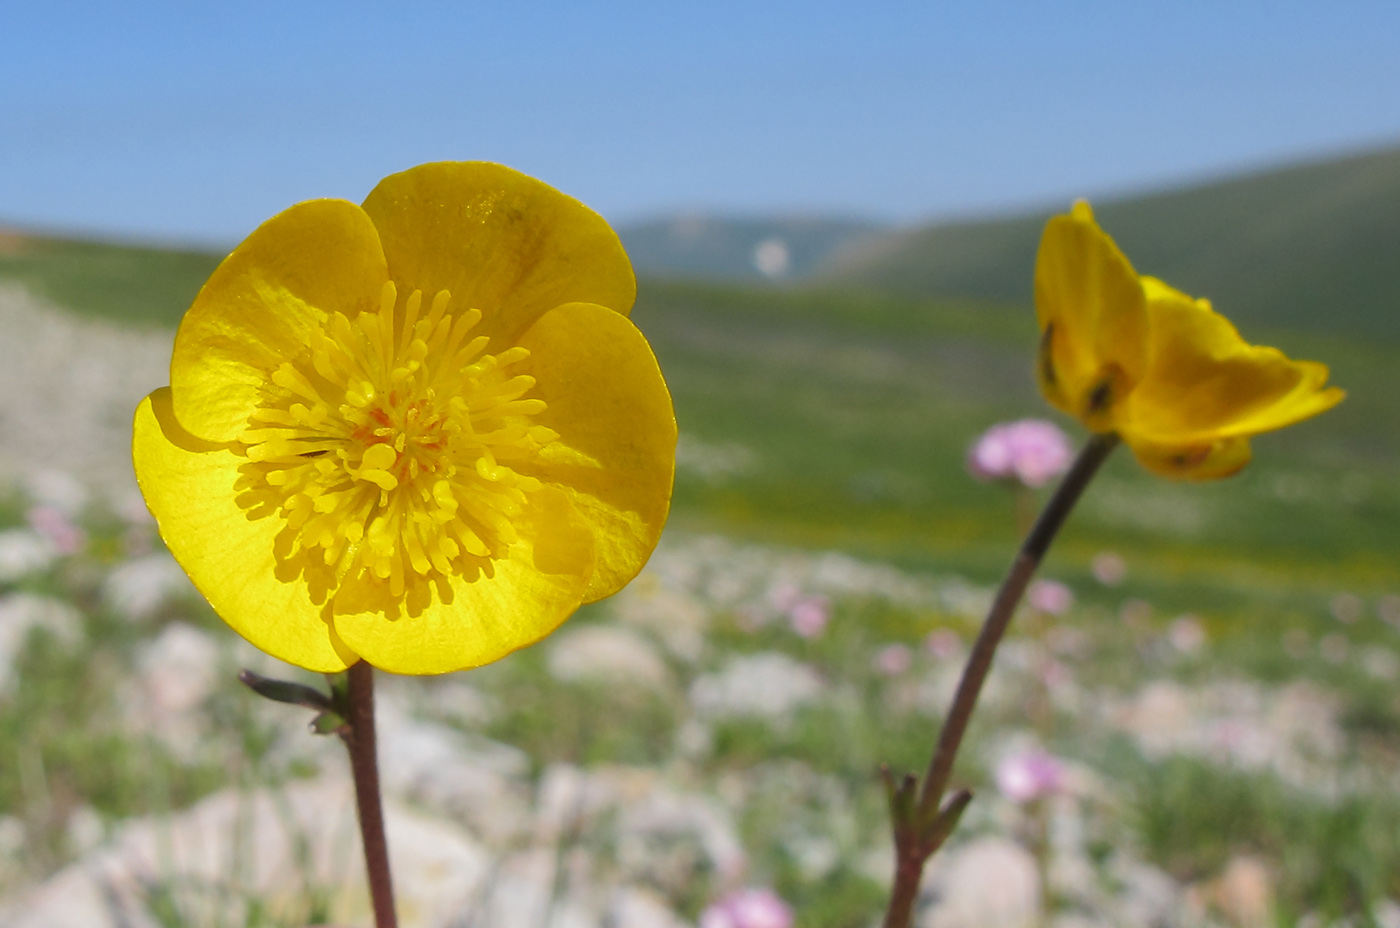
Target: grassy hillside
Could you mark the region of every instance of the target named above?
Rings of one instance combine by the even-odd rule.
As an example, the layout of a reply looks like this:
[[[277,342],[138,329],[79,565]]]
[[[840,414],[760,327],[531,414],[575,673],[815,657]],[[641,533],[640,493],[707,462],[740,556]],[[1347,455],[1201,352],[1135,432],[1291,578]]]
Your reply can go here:
[[[48,300],[82,314],[104,317],[145,326],[174,327],[223,256],[209,252],[60,239],[8,233],[0,235],[0,279],[17,281]]]
[[[1103,227],[1114,236],[1139,271],[1157,276],[1192,294],[1209,297],[1218,308],[1246,326],[1292,327],[1323,332],[1400,337],[1400,168],[1400,149],[1269,171],[1186,189],[1093,204]],[[1031,298],[1030,268],[1047,211],[1005,220],[938,225],[893,236],[842,257],[819,274],[820,283],[927,297],[959,298],[1026,306]]]
[[[1013,500],[1001,488],[973,483],[962,468],[966,447],[979,432],[999,419],[1049,414],[1030,380],[1035,325],[1028,310],[846,291],[797,291],[643,280],[634,319],[650,337],[671,385],[684,437],[675,508],[678,523],[811,546],[838,547],[923,565],[942,565],[989,576],[1000,570],[1015,535]],[[1334,381],[1350,390],[1348,402],[1320,419],[1256,441],[1257,462],[1240,478],[1204,486],[1171,484],[1145,476],[1122,451],[1092,491],[1056,556],[1080,571],[1095,552],[1108,546],[1152,560],[1168,587],[1187,576],[1223,589],[1250,575],[1252,587],[1381,587],[1390,582],[1400,555],[1400,394],[1395,390],[1391,347],[1388,342],[1255,327],[1251,336],[1333,365]],[[82,313],[144,325],[173,326],[218,258],[210,254],[27,239],[0,258],[0,282],[13,278]],[[1029,257],[1015,276],[1029,279]]]
[[[806,275],[837,251],[884,231],[879,225],[856,220],[820,219],[733,219],[699,216],[674,218],[621,226],[618,231],[638,272],[641,276],[736,280],[793,279]],[[766,272],[759,268],[756,251],[764,242],[779,252],[768,256],[771,263]]]
[[[963,472],[966,447],[984,427],[1004,418],[1049,415],[1029,375],[1035,332],[1029,313],[987,313],[983,307],[874,297],[647,283],[633,317],[651,339],[671,384],[682,431],[697,443],[682,452],[675,510],[679,521],[808,545],[847,547],[890,558],[933,562],[988,575],[1000,569],[1015,535],[1012,498],[999,487],[976,484]],[[1057,554],[1067,568],[1081,570],[1095,551],[1110,547],[1153,562],[1162,579],[1229,589],[1247,577],[1253,592],[1352,583],[1374,588],[1390,582],[1400,558],[1400,434],[1380,424],[1400,421],[1389,349],[1356,340],[1276,332],[1271,341],[1327,360],[1352,395],[1341,407],[1309,423],[1255,440],[1256,462],[1240,477],[1212,484],[1176,484],[1149,477],[1121,450],[1089,494]],[[707,454],[732,466],[706,468]]]

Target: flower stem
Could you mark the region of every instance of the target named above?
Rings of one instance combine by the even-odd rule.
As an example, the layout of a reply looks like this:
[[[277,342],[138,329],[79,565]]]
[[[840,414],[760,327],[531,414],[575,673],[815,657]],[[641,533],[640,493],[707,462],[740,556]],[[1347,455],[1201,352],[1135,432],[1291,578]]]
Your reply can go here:
[[[896,857],[895,881],[883,928],[908,928],[924,864],[948,836],[967,801],[962,790],[945,806],[943,801],[957,755],[998,646],[1030,581],[1051,543],[1088,484],[1119,440],[1115,434],[1098,434],[1091,437],[1024,540],[1000,588],[970,654],[919,792],[917,804],[913,802],[913,777],[908,777],[902,798],[891,784],[891,807],[894,818]]]
[[[377,751],[374,715],[373,669],[368,663],[361,661],[348,668],[348,728],[341,734],[349,753],[356,794],[358,812],[376,928],[397,928],[377,764]]]

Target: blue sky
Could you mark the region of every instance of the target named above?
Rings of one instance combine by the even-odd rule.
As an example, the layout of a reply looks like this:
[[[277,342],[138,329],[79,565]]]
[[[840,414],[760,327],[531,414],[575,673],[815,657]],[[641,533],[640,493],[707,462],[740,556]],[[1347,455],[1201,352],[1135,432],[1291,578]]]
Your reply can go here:
[[[911,223],[1168,185],[1273,163],[1400,143],[1400,3],[1072,2],[890,3],[863,10],[851,3],[791,2],[472,4],[282,2],[102,3],[0,2],[0,223],[231,245],[268,216],[298,200],[325,195],[360,200],[380,177],[420,162],[444,159],[493,159],[534,174],[621,222],[675,212],[843,214]]]

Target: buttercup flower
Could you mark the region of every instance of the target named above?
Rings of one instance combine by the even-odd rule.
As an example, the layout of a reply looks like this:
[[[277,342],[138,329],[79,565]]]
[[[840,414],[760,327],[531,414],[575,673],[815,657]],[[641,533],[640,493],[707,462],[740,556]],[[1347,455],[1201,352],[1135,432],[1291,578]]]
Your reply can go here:
[[[635,277],[617,237],[598,215],[552,188],[508,168],[485,163],[436,163],[385,178],[360,207],[338,199],[301,202],[263,224],[222,263],[197,297],[177,331],[169,386],[151,393],[135,414],[133,453],[140,487],[170,550],[217,612],[249,641],[279,658],[315,671],[337,672],[358,660],[399,673],[438,673],[487,663],[548,634],[579,606],[616,592],[642,568],[657,540],[670,504],[676,431],[670,397],[648,344],[626,317],[635,297]]]
[[[1154,278],[1138,275],[1114,243],[1097,225],[1088,204],[1080,201],[1069,214],[1053,217],[1046,226],[1037,258],[1035,289],[1041,343],[1037,372],[1041,390],[1051,404],[1078,419],[1094,432],[1117,432],[1147,469],[1164,476],[1208,480],[1236,473],[1250,461],[1249,437],[1286,426],[1327,410],[1344,398],[1343,390],[1325,386],[1329,369],[1318,362],[1291,360],[1276,348],[1248,345],[1228,320],[1214,312],[1207,300],[1190,298]]]

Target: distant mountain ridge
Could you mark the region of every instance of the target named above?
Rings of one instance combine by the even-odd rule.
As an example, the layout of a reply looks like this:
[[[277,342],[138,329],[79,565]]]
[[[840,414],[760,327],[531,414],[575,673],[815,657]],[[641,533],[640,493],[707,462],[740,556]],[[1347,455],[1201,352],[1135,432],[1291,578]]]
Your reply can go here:
[[[800,279],[815,270],[837,252],[889,232],[889,227],[865,220],[820,217],[768,218],[738,218],[701,215],[683,215],[618,226],[618,232],[638,274],[647,277],[748,281]]]
[[[1141,273],[1154,275],[1193,295],[1208,297],[1220,311],[1242,324],[1400,338],[1400,148],[1264,171],[1182,189],[1093,203],[1097,217]],[[1032,269],[1041,228],[1053,209],[1004,220],[945,223],[899,232],[834,255],[806,281],[812,285],[878,291],[919,298],[945,298],[1025,305],[1032,300]]]
[[[1094,202],[1096,214],[1140,272],[1155,275],[1193,295],[1206,297],[1250,334],[1263,327],[1400,340],[1400,148],[1263,171],[1176,190]],[[925,301],[940,300],[1024,309],[1031,302],[1034,259],[1043,221],[1068,203],[1004,219],[944,223],[898,230],[872,221],[836,217],[776,218],[682,216],[617,226],[640,278],[705,280],[746,284],[773,282]],[[75,309],[147,324],[173,326],[222,255],[203,251],[53,236],[0,227],[0,280],[20,281],[42,297]]]

